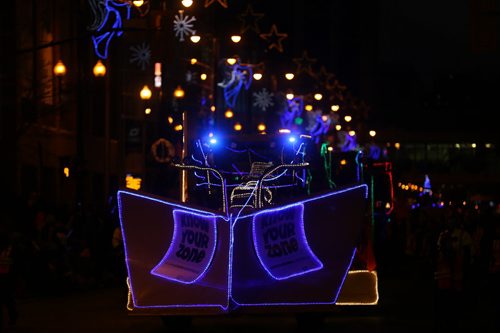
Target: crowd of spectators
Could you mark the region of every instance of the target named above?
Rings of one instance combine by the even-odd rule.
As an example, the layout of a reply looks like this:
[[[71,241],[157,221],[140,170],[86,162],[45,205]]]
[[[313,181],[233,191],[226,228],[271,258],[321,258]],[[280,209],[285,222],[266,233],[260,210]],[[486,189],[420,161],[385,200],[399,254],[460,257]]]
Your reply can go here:
[[[460,330],[461,321],[478,317],[480,312],[490,312],[500,310],[497,299],[500,294],[500,223],[500,203],[488,200],[482,201],[462,201],[448,202],[425,197],[417,198],[400,197],[389,220],[385,220],[385,225],[377,251],[377,262],[381,271],[397,269],[404,262],[416,263],[414,274],[429,281],[433,288],[434,299],[432,304],[436,321],[436,331]]]
[[[15,282],[15,293],[17,297],[32,297],[48,295],[56,295],[77,290],[118,285],[126,285],[126,278],[123,245],[120,238],[118,214],[115,199],[111,198],[106,206],[100,207],[95,206],[55,207],[45,204],[37,194],[33,193],[28,199],[18,201],[14,214],[8,214],[2,224],[2,232],[8,236],[8,240],[12,248],[11,257],[11,274]]]

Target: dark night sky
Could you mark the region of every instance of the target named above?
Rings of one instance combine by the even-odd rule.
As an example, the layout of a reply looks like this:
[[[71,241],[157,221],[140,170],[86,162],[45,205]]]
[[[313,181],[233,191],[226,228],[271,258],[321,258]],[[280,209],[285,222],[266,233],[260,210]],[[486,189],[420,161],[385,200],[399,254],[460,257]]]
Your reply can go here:
[[[500,86],[499,82],[500,60],[498,52],[498,8],[475,8],[470,1],[421,1],[412,5],[405,2],[390,1],[382,1],[379,22],[379,61],[383,68],[393,68],[400,71],[399,76],[406,72],[415,76],[414,88],[417,93],[410,99],[403,99],[401,103],[409,104],[414,100],[415,114],[420,114],[423,119],[437,117],[440,121],[437,124],[438,128],[448,123],[450,127],[465,130],[468,123],[480,127],[481,122],[473,118],[480,115],[489,120],[483,124],[491,131],[493,128],[493,116],[500,105],[495,97]],[[444,118],[439,119],[439,114]]]
[[[276,24],[279,31],[288,34],[288,38],[283,41],[284,53],[278,56],[284,63],[300,56],[303,50],[307,50],[310,57],[317,59],[314,68],[319,71],[320,66],[324,66],[345,84],[353,95],[368,102],[372,108],[371,121],[381,126],[407,127],[411,129],[425,128],[435,130],[468,131],[467,125],[471,124],[478,128],[485,126],[486,131],[493,131],[493,117],[500,104],[495,97],[500,88],[499,80],[500,64],[497,33],[500,8],[495,8],[495,4],[476,4],[472,1],[441,0],[437,1],[427,0],[409,3],[405,1],[311,1],[251,1],[254,11],[266,14],[259,22],[262,32],[267,32],[272,24]],[[227,13],[241,13],[249,2],[229,0]],[[226,21],[237,25],[242,22],[227,17]],[[479,115],[488,120],[484,123],[474,117]],[[218,13],[222,9],[213,7]]]

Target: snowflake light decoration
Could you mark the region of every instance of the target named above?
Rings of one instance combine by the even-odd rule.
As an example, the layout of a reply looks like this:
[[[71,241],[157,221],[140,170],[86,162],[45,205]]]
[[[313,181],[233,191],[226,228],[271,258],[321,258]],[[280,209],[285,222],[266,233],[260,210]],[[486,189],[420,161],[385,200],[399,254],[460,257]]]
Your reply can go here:
[[[137,64],[143,71],[145,70],[147,65],[149,65],[151,57],[151,51],[149,45],[144,42],[143,43],[138,45],[132,46],[129,48],[131,52],[131,56],[129,62],[132,63],[137,63]]]
[[[190,17],[188,15],[184,16],[184,10],[179,10],[179,14],[175,16],[174,22],[174,26],[175,36],[179,38],[179,41],[183,42],[187,36],[196,34],[196,31],[192,28],[194,28],[193,22],[197,20],[194,16]]]
[[[266,90],[268,89],[264,88],[259,92],[257,92],[253,93],[254,103],[253,101],[253,106],[254,106],[258,107],[264,111],[269,107],[273,106],[274,104],[273,100],[274,94],[270,92]]]

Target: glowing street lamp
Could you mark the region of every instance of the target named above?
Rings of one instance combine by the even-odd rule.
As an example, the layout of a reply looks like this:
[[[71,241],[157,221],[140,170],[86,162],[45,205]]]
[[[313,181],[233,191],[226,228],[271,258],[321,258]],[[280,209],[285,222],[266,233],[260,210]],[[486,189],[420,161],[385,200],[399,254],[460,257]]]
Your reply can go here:
[[[95,77],[103,77],[106,73],[106,68],[105,66],[100,59],[99,59],[93,68],[93,73]]]
[[[140,98],[143,100],[149,100],[152,96],[152,92],[148,86],[146,85],[144,85],[140,92]]]
[[[233,35],[229,38],[231,38],[232,42],[237,43],[239,43],[241,40],[241,36],[239,35]]]
[[[191,41],[196,44],[196,43],[200,42],[201,38],[201,36],[197,35],[191,35],[190,38]]]
[[[185,94],[185,93],[181,86],[179,84],[176,89],[174,91],[174,97],[179,98],[183,98]]]
[[[263,75],[261,74],[263,73],[254,73],[253,76],[254,79],[258,81],[261,80]]]
[[[53,72],[56,76],[61,77],[65,75],[66,73],[66,67],[62,61],[63,60],[60,60],[54,65]]]

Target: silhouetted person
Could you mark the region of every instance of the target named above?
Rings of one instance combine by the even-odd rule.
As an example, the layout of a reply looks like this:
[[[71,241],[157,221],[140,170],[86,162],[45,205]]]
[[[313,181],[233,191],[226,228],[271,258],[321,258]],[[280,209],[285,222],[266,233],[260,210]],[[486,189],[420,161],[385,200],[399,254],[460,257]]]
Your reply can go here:
[[[15,295],[15,281],[13,269],[13,248],[9,238],[9,234],[5,231],[1,229],[0,234],[0,333],[4,327],[4,311],[3,313],[4,308],[7,310],[8,326],[13,327],[16,323],[18,317]]]

